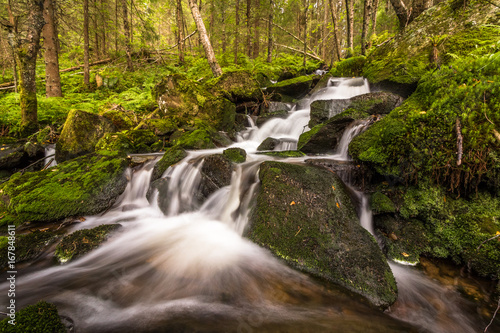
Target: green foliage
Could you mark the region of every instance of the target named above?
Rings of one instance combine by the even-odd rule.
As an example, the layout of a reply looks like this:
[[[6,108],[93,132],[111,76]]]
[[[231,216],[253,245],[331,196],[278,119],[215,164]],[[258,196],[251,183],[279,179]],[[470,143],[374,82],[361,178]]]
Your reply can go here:
[[[397,210],[394,204],[389,197],[380,192],[375,192],[370,198],[370,206],[375,213],[393,213]]]
[[[42,333],[65,333],[66,329],[62,323],[55,305],[42,301],[41,301],[33,305],[28,306],[16,313],[16,325],[12,325],[7,322],[11,319],[7,318],[0,322],[0,331],[4,332],[19,333],[33,332]]]
[[[366,59],[364,56],[356,56],[358,57],[353,57],[343,60],[340,62],[336,63],[330,72],[331,75],[337,77],[349,77],[362,76],[363,66],[365,65]]]
[[[51,232],[44,232],[36,231],[28,234],[16,236],[15,250],[16,254],[16,262],[20,262],[28,260],[34,259],[39,256],[46,247],[55,241],[56,237],[57,238],[55,234]],[[8,245],[7,241],[7,237],[4,237],[5,241],[0,239],[0,250],[3,253],[7,253],[7,249]],[[0,259],[0,267],[3,268],[7,266],[8,260],[7,256],[2,256]]]
[[[228,148],[223,151],[223,155],[229,159],[231,161],[235,163],[242,163],[246,161],[246,157],[247,155],[245,150],[240,148]]]

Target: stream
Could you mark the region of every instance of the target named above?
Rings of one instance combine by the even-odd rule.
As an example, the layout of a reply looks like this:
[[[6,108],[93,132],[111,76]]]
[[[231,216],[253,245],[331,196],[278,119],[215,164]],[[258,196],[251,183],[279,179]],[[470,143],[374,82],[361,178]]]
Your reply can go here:
[[[161,197],[157,192],[148,193],[153,166],[159,158],[146,163],[142,168],[128,170],[129,184],[115,206],[104,214],[86,217],[85,222],[72,225],[68,232],[105,224],[119,223],[123,226],[102,246],[81,258],[67,264],[52,266],[20,276],[17,282],[19,307],[44,299],[57,305],[60,314],[73,332],[324,332],[477,332],[485,326],[471,310],[473,306],[455,291],[430,279],[413,267],[390,262],[390,266],[397,281],[399,294],[397,302],[383,313],[368,306],[357,298],[334,288],[327,289],[319,282],[286,266],[269,252],[241,236],[247,224],[253,198],[259,185],[257,175],[260,163],[274,158],[256,153],[257,146],[268,137],[280,138],[285,144],[275,149],[280,150],[296,149],[298,136],[307,130],[310,103],[318,99],[344,99],[369,92],[368,82],[357,79],[337,79],[311,97],[301,101],[294,106],[286,119],[271,119],[258,128],[253,124],[239,135],[239,141],[231,146],[247,150],[247,162],[238,165],[232,176],[231,185],[220,189],[200,205],[193,197],[199,184],[203,157],[210,154],[221,153],[223,149],[193,151],[181,162],[167,170],[162,178],[168,182],[168,195]],[[320,158],[341,161],[349,160],[347,148],[351,139],[367,127],[366,123],[356,123],[346,130],[336,153]],[[366,197],[359,192],[361,205],[359,212],[361,225],[374,235],[372,216]],[[290,162],[299,163],[312,157],[286,159]],[[6,284],[0,286],[3,296]]]

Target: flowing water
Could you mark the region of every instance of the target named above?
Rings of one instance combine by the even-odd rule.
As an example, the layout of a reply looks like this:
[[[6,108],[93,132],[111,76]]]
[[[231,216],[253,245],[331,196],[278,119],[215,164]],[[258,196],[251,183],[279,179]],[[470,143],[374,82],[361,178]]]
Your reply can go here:
[[[147,194],[155,160],[146,163],[142,169],[128,171],[129,184],[116,205],[108,211],[100,215],[86,217],[85,222],[73,225],[69,231],[117,222],[123,226],[102,246],[78,260],[21,276],[17,282],[17,306],[30,304],[42,299],[55,303],[68,324],[77,332],[320,332],[327,331],[350,332],[452,332],[472,332],[470,324],[458,306],[450,306],[456,299],[435,297],[437,293],[445,295],[443,288],[412,269],[391,264],[398,283],[400,297],[387,315],[366,306],[355,297],[333,289],[328,290],[303,274],[287,267],[265,250],[242,237],[258,184],[257,174],[260,163],[270,157],[254,154],[261,141],[270,136],[288,139],[293,143],[307,127],[309,106],[314,99],[342,99],[368,92],[367,81],[339,79],[310,98],[302,101],[287,119],[270,120],[260,128],[253,125],[240,135],[240,141],[232,145],[246,149],[249,154],[246,162],[237,166],[232,176],[231,185],[220,189],[201,204],[195,200],[204,156],[223,151],[217,150],[191,152],[184,160],[167,170],[161,179],[168,184],[167,195],[159,196],[158,191]],[[339,149],[332,159],[348,160],[347,145],[353,137],[367,125],[358,122],[345,131]],[[363,196],[360,223],[372,233],[371,212]],[[5,284],[0,286],[1,298],[4,294]]]

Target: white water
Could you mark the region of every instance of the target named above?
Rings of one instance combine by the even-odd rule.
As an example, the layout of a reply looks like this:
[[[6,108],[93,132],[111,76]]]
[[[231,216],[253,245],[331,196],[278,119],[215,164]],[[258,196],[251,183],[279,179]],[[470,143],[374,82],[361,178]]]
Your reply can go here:
[[[47,145],[45,148],[45,155],[46,157],[44,161],[44,166],[46,166],[48,164],[47,168],[50,167],[57,165],[57,163],[55,159],[55,145]],[[50,161],[50,165],[49,163]]]
[[[344,296],[325,294],[322,289],[303,275],[288,268],[263,249],[242,237],[247,223],[255,190],[258,185],[257,174],[260,162],[271,157],[252,154],[261,141],[269,136],[296,140],[307,126],[309,106],[313,99],[348,98],[367,90],[364,86],[351,86],[348,80],[339,80],[305,102],[285,120],[270,120],[261,128],[251,127],[247,132],[249,139],[234,144],[249,150],[248,161],[238,166],[232,176],[231,185],[215,192],[199,207],[193,198],[199,183],[202,156],[223,151],[219,150],[191,152],[187,158],[165,172],[163,179],[168,182],[168,209],[165,215],[157,206],[158,193],[154,193],[149,204],[146,195],[154,161],[140,170],[128,171],[129,183],[118,203],[110,210],[98,216],[90,216],[70,230],[88,228],[107,223],[120,223],[123,227],[103,245],[82,258],[65,265],[57,266],[20,277],[16,288],[22,291],[18,299],[18,306],[35,302],[43,298],[58,305],[59,313],[72,319],[78,332],[118,332],[168,330],[180,330],[187,325],[194,330],[249,332],[267,331],[308,332],[329,331],[333,327],[342,332],[386,332],[407,331],[407,326],[398,326],[386,317]],[[408,270],[399,273],[400,265],[394,269],[402,299],[413,298],[414,286],[423,280],[420,275]],[[393,315],[434,331],[425,321],[429,314],[421,313],[422,306],[412,310],[416,320],[394,309]],[[345,132],[346,138],[339,147],[338,159],[347,159],[347,146],[354,132],[358,130],[356,126]],[[360,219],[362,224],[373,232],[371,217],[365,198],[364,209]]]

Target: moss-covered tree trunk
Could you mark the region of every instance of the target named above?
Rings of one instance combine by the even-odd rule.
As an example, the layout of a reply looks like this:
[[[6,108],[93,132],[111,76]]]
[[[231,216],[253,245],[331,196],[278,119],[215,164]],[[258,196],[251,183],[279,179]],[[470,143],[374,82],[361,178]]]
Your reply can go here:
[[[337,9],[332,0],[329,0],[333,25],[333,35],[335,47],[335,51],[337,56],[337,60],[340,60],[341,58],[340,43],[338,31],[338,22]]]
[[[177,27],[178,47],[179,57],[179,61],[181,64],[184,63],[184,49],[185,47],[184,40],[183,19],[182,2],[181,0],[177,0],[176,5],[176,11]]]
[[[19,75],[19,87],[21,112],[20,135],[24,137],[37,131],[38,129],[37,106],[36,83],[36,63],[38,52],[40,48],[40,37],[42,29],[45,23],[43,16],[43,0],[31,0],[27,2],[28,14],[25,21],[27,29],[22,34],[17,32],[14,26],[9,28],[9,42],[13,50]]]
[[[269,64],[272,60],[273,37],[272,31],[273,19],[273,15],[274,5],[273,0],[270,0],[269,18],[268,27],[268,42],[267,61]]]
[[[214,76],[214,77],[222,76],[222,71],[217,61],[211,44],[208,35],[202,18],[197,4],[195,0],[188,0],[191,10],[193,18],[195,22],[200,35],[201,42],[203,46],[207,60]]]
[[[53,0],[44,0],[44,19],[46,23],[42,31],[44,40],[46,75],[46,97],[62,97],[61,83],[59,71],[58,48],[58,38],[56,30]]]
[[[369,25],[369,21],[371,14],[371,12],[372,0],[364,0],[363,22],[362,25],[361,46],[361,50],[362,56],[366,54],[367,37]]]

